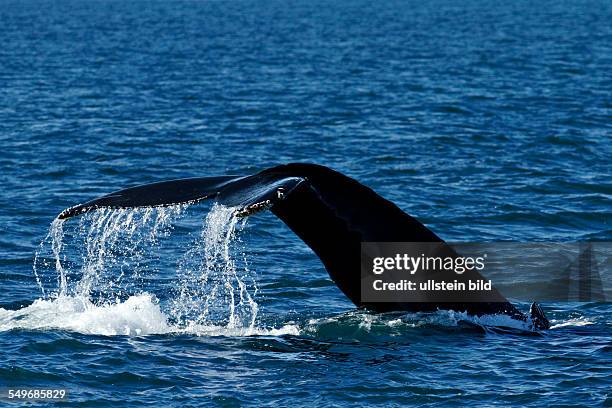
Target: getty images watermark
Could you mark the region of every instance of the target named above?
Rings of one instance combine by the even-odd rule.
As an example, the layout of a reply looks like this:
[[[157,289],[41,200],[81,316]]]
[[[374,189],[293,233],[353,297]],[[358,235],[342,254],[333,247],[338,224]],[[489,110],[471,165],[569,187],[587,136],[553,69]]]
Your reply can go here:
[[[364,242],[361,246],[361,301],[367,302],[497,302],[507,298],[522,301],[576,301],[578,302],[612,300],[612,242],[566,243],[428,243],[406,242]]]

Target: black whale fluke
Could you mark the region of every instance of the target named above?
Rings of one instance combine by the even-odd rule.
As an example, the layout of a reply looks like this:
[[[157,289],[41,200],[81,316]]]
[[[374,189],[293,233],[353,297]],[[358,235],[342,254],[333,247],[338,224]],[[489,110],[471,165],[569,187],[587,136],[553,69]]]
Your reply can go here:
[[[88,202],[68,208],[59,214],[58,218],[63,219],[75,216],[100,208],[124,208],[145,207],[168,206],[181,203],[191,203],[217,195],[219,190],[229,183],[242,177],[236,176],[222,176],[218,177],[191,178],[166,181],[137,186],[114,192]]]
[[[312,249],[321,260],[331,278],[354,304],[377,312],[400,311],[433,311],[439,309],[447,309],[466,312],[471,315],[504,314],[523,321],[527,320],[527,316],[520,312],[498,292],[494,290],[494,301],[455,303],[424,302],[394,303],[365,303],[361,301],[361,287],[360,246],[362,242],[439,242],[446,246],[449,253],[456,254],[436,234],[392,203],[357,181],[331,169],[320,165],[296,163],[269,168],[251,176],[225,176],[183,179],[138,186],[118,191],[63,211],[57,218],[66,219],[99,208],[121,208],[167,206],[185,203],[194,203],[204,199],[214,199],[227,206],[237,207],[237,215],[245,216],[267,208],[277,216]],[[533,321],[536,328],[548,328],[548,322],[541,312]],[[472,278],[482,278],[475,270]]]
[[[181,204],[191,204],[206,199],[215,199],[225,205],[242,208],[246,212],[250,206],[276,201],[281,196],[283,191],[289,192],[304,179],[299,177],[278,177],[274,175],[266,175],[259,174],[251,176],[224,176],[180,179],[160,182],[137,186],[114,192],[93,200],[69,208],[63,211],[58,215],[58,219],[64,219],[79,215],[100,208],[116,208],[157,207],[169,206]]]

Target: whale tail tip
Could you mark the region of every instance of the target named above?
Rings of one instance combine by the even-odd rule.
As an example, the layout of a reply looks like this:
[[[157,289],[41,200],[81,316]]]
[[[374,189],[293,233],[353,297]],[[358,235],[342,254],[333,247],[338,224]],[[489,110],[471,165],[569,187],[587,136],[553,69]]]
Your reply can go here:
[[[534,302],[531,306],[529,311],[532,322],[535,329],[546,330],[550,328],[550,323],[546,316],[545,316],[544,312],[542,308],[538,303]]]

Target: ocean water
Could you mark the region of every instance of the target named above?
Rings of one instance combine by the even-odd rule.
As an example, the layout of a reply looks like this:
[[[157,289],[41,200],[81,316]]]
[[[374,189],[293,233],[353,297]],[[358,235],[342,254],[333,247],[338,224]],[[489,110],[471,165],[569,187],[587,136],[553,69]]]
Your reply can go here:
[[[330,166],[365,183],[450,241],[540,241],[549,242],[612,241],[612,4],[608,1],[507,2],[481,1],[167,1],[3,0],[0,11],[0,387],[65,388],[69,396],[57,406],[306,406],[427,405],[612,406],[612,306],[608,303],[544,303],[553,328],[537,334],[494,317],[474,319],[458,313],[374,315],[356,310],[332,283],[316,255],[270,212],[237,221],[228,209],[213,204],[152,210],[98,212],[60,224],[52,220],[66,207],[127,186],[173,178],[226,174],[248,174],[286,162],[313,162]]]

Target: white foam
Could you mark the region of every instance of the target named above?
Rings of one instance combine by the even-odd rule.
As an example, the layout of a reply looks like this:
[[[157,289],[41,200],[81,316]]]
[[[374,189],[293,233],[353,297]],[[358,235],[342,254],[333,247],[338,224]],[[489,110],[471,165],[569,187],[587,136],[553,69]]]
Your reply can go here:
[[[470,316],[465,313],[460,313],[452,312],[457,315],[456,317],[457,321],[467,321],[481,326],[490,327],[502,327],[528,331],[533,330],[533,324],[529,318],[525,321],[514,319],[507,315],[501,314],[477,316]]]
[[[565,327],[579,327],[591,325],[595,324],[595,321],[587,319],[586,317],[580,317],[578,318],[570,319],[566,321],[561,321],[553,320],[550,329],[555,329]]]
[[[233,327],[229,326],[201,325],[194,325],[183,328],[178,328],[176,333],[193,334],[199,336],[223,336],[232,337],[255,336],[270,336],[299,335],[301,332],[298,326],[294,324],[286,324],[278,328],[250,327]]]
[[[93,305],[86,297],[61,296],[54,300],[37,300],[31,305],[16,311],[8,311],[0,308],[0,332],[12,329],[33,329],[37,330],[52,329],[68,330],[86,334],[115,335],[138,335],[164,333],[169,331],[167,320],[154,297],[148,294],[129,297],[125,302],[100,306]]]
[[[368,333],[375,327],[386,326],[395,329],[416,328],[434,325],[444,327],[457,327],[462,320],[487,327],[507,327],[522,330],[532,330],[530,322],[518,321],[504,315],[492,315],[477,317],[452,311],[439,311],[431,313],[410,313],[391,319],[384,315],[375,315],[353,311],[339,315],[309,320],[303,327],[293,322],[286,323],[278,327],[259,327],[254,325],[236,326],[235,322],[225,325],[188,323],[188,324],[170,324],[168,315],[164,312],[155,296],[147,292],[129,297],[126,301],[102,305],[95,305],[85,296],[61,296],[53,300],[40,299],[28,306],[18,310],[7,310],[0,307],[0,332],[11,330],[63,330],[85,334],[112,336],[132,336],[174,334],[185,334],[199,336],[224,336],[231,337],[254,336],[276,336],[309,334],[315,336],[324,325],[346,325],[356,327]],[[595,322],[584,317],[554,321],[551,330],[566,327],[577,327],[595,324]]]
[[[206,325],[196,325],[182,326],[169,324],[168,317],[163,313],[155,296],[145,293],[129,297],[123,302],[96,306],[85,297],[61,296],[53,300],[37,300],[28,306],[16,311],[0,309],[0,332],[17,329],[36,330],[64,330],[86,334],[113,336],[121,335],[134,336],[158,334],[179,334],[184,333],[202,336],[264,336],[299,335],[299,329],[296,325],[288,324],[278,328],[245,327]]]
[[[315,319],[310,319],[305,327],[305,331],[311,333],[315,333],[323,326],[333,324],[353,325],[366,332],[377,330],[377,327],[384,326],[395,329],[408,328],[416,328],[430,326],[453,327],[459,326],[460,322],[468,322],[485,327],[502,327],[528,331],[533,329],[530,320],[525,322],[513,319],[509,316],[505,315],[497,315],[471,316],[464,312],[461,313],[450,310],[439,310],[435,312],[411,313],[404,314],[400,317],[391,318],[384,314],[374,315],[358,311],[354,311],[334,316]]]

